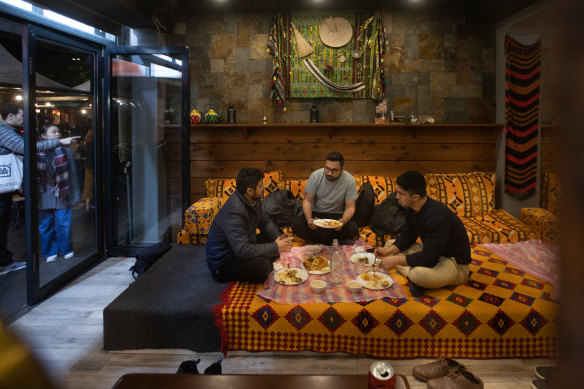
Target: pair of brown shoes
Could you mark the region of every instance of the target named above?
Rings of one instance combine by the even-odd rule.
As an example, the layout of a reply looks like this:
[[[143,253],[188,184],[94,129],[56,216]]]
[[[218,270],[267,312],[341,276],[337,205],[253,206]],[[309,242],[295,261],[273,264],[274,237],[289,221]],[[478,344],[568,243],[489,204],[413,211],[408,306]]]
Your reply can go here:
[[[433,362],[414,366],[412,373],[415,377],[427,383],[427,388],[432,389],[484,389],[484,384],[482,380],[466,369],[466,367],[453,359],[442,357]]]

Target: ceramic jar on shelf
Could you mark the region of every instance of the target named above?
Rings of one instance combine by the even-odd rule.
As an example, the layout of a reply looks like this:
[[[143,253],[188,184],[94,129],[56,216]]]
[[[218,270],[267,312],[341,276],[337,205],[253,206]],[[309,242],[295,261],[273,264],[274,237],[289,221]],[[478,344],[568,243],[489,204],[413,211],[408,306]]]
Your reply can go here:
[[[190,124],[200,124],[202,121],[202,116],[200,112],[199,112],[195,109],[193,109],[190,113]]]
[[[206,112],[205,117],[205,123],[210,124],[215,124],[219,123],[221,117],[220,113],[215,112],[212,108],[210,104],[206,104],[205,109],[210,106],[210,109]]]

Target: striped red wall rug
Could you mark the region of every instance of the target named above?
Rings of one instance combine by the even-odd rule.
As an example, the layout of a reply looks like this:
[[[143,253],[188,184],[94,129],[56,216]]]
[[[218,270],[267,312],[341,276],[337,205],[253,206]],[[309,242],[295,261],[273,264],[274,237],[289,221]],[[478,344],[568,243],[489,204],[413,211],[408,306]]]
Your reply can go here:
[[[520,200],[528,198],[534,195],[536,190],[538,142],[540,89],[541,59],[541,39],[531,45],[525,46],[506,35],[505,47],[506,67],[505,105],[506,142],[505,163],[505,192],[514,198]]]

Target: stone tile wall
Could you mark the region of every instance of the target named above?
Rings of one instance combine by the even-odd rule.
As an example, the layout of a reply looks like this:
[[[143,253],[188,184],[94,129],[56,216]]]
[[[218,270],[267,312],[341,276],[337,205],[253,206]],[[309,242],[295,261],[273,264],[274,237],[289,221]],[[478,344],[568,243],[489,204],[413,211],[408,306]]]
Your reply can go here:
[[[431,115],[440,123],[495,123],[495,26],[464,25],[462,15],[446,10],[441,13],[396,13],[382,12],[388,40],[385,62],[386,99],[396,115],[409,116],[411,112]],[[286,112],[275,102],[269,100],[272,59],[265,49],[272,20],[272,12],[222,13],[184,15],[175,25],[174,34],[167,34],[167,44],[185,44],[190,48],[191,86],[191,105],[203,113],[211,106],[221,112],[225,121],[227,107],[232,103],[237,109],[237,123],[260,123],[265,113],[269,122],[294,123],[308,123],[312,100],[288,100]],[[357,123],[374,122],[375,106],[373,100],[316,99],[320,122]]]

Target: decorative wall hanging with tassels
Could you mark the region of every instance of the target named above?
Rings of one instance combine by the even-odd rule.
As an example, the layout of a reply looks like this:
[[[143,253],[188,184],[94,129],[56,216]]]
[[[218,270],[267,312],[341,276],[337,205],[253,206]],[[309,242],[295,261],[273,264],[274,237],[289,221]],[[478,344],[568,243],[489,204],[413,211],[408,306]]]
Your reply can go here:
[[[536,190],[538,142],[541,59],[541,39],[532,45],[525,46],[506,35],[505,48],[506,70],[505,105],[506,142],[505,161],[505,192],[514,198],[520,200],[528,198],[534,195]]]
[[[285,109],[287,98],[369,98],[379,101],[383,99],[385,86],[384,75],[384,59],[386,43],[385,29],[379,12],[340,11],[334,12],[308,11],[275,13],[268,43],[268,52],[272,55],[274,64],[271,84],[273,97]]]

